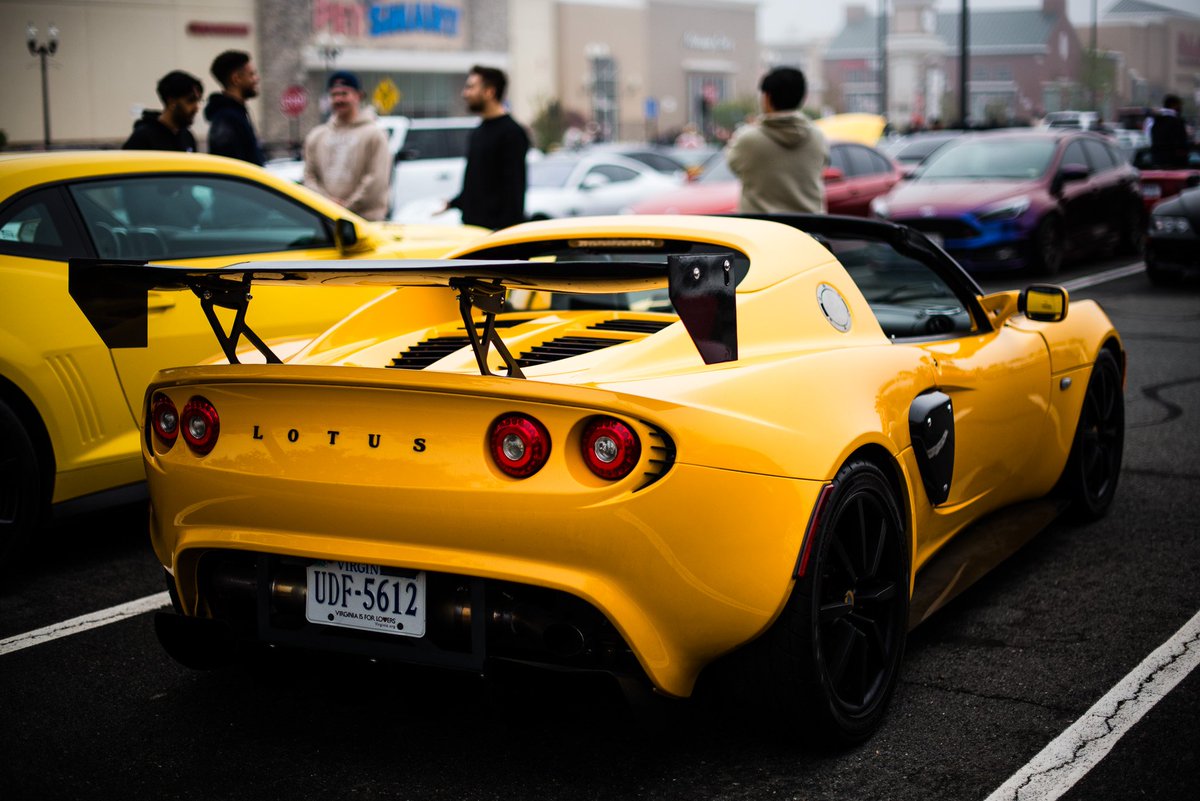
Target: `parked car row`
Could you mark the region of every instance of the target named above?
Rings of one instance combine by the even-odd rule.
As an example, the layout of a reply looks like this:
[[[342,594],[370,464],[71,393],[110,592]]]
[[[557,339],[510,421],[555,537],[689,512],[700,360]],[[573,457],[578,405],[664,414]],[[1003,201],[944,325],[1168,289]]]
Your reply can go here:
[[[867,216],[871,201],[890,190],[900,182],[902,175],[898,166],[878,149],[853,142],[831,142],[830,147],[830,164],[823,173],[828,214]],[[629,212],[642,214],[665,213],[701,214],[721,214],[737,212],[741,189],[740,182],[730,169],[725,159],[725,153],[714,154],[696,181],[669,192],[647,198],[629,207]]]

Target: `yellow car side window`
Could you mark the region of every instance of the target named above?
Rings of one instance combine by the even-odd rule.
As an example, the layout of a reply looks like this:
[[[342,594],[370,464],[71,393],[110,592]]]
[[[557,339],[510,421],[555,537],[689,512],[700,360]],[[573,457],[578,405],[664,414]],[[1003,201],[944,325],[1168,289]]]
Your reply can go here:
[[[334,245],[328,223],[321,215],[289,198],[250,183],[200,174],[196,176],[139,176],[77,184],[70,190],[101,258],[178,259],[330,247]]]

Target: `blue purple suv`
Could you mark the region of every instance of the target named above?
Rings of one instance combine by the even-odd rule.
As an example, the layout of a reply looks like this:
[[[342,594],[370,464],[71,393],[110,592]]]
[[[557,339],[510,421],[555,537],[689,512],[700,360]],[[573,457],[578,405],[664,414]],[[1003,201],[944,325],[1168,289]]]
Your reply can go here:
[[[1048,275],[1057,273],[1065,260],[1094,251],[1139,254],[1144,240],[1145,216],[1137,170],[1124,160],[1112,142],[1098,134],[1073,130],[1025,130],[971,133],[937,150],[915,175],[872,203],[872,215],[918,229],[933,239],[972,272],[979,273],[1026,269]]]

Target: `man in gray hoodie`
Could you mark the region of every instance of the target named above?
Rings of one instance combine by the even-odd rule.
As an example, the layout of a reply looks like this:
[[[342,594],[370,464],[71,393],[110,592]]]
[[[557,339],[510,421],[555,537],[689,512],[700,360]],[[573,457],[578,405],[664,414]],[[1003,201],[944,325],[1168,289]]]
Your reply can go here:
[[[802,72],[796,68],[780,67],[769,72],[760,82],[760,99],[763,115],[760,122],[740,129],[731,142],[726,155],[729,166],[742,182],[739,210],[745,213],[824,213],[826,209],[824,194],[823,171],[829,160],[829,148],[824,136],[799,110],[806,94],[806,82]]]
[[[378,123],[373,110],[362,107],[363,94],[357,74],[345,71],[333,72],[328,81],[328,91],[332,113],[328,121],[309,132],[303,145],[304,184],[368,220],[384,220],[387,209],[387,193],[392,163],[386,135]]]

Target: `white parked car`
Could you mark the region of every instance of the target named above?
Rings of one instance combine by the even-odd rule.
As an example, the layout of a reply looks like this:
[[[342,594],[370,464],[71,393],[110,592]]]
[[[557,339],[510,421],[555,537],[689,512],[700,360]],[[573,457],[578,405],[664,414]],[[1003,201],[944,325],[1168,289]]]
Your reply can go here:
[[[681,177],[666,175],[638,161],[609,153],[554,154],[529,165],[526,199],[526,214],[532,220],[565,217],[614,214],[650,195],[677,187],[683,182]]]
[[[478,117],[410,118],[403,116],[381,116],[377,121],[387,134],[394,165],[390,189],[389,208],[398,210],[410,203],[429,199],[448,199],[457,194],[461,186],[469,134],[479,123]],[[267,170],[283,178],[298,183],[303,181],[303,163],[298,158],[273,159],[264,166]]]

